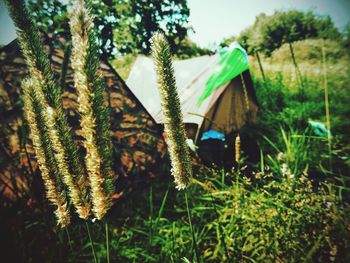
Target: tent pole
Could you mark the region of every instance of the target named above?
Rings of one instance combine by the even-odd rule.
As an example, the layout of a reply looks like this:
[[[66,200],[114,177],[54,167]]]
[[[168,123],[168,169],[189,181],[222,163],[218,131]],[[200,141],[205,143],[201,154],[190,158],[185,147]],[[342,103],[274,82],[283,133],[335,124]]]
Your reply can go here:
[[[245,102],[247,111],[248,113],[250,109],[249,102],[248,93],[245,82],[243,76],[242,72],[240,75],[240,76],[243,88],[244,95],[245,99]]]
[[[194,143],[197,144],[197,142],[200,130],[201,126],[200,128],[198,124],[197,126],[197,129],[195,137]]]

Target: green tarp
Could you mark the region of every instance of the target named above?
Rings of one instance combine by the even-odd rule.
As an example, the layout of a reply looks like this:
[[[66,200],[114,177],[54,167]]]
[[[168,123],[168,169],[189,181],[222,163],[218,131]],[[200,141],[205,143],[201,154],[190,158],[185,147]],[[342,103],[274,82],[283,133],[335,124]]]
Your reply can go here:
[[[219,88],[232,79],[236,77],[243,72],[249,68],[249,63],[248,56],[245,50],[236,42],[234,42],[228,48],[221,51],[220,53],[220,57],[215,67],[215,69],[206,82],[205,89],[198,101],[199,106],[213,91]]]

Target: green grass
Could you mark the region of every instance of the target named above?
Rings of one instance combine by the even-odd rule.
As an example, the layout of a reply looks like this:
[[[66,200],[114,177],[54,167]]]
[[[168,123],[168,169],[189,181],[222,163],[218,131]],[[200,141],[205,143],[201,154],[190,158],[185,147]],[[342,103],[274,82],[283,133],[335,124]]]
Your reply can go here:
[[[349,177],[331,174],[323,169],[325,177],[318,184],[310,177],[309,170],[311,166],[327,169],[324,164],[328,158],[327,154],[308,155],[320,153],[320,149],[327,153],[327,145],[317,144],[319,138],[308,136],[306,131],[280,129],[278,137],[282,138],[282,143],[274,143],[265,135],[264,139],[271,149],[256,167],[248,167],[243,164],[240,170],[225,171],[198,167],[195,172],[195,180],[188,190],[189,204],[200,262],[331,262],[350,262],[350,208],[349,201],[350,196]],[[196,262],[192,245],[192,233],[188,218],[184,193],[174,189],[172,178],[168,177],[154,181],[151,188],[147,187],[140,191],[132,193],[119,203],[107,216],[111,262]],[[53,262],[78,262],[93,261],[91,246],[83,221],[77,221],[69,228],[72,250],[69,249],[68,238],[63,229],[53,235],[54,246],[47,252]],[[105,223],[98,222],[90,225],[91,235],[98,260],[104,263],[107,254],[105,241]],[[37,216],[37,224],[26,224],[22,234],[28,238],[32,232],[41,233],[45,230],[45,223]],[[37,248],[40,235],[35,235],[31,242],[27,244],[25,250],[30,253]]]
[[[264,262],[268,261],[291,262],[330,262],[332,248],[337,247],[336,262],[348,262],[350,256],[348,252],[350,236],[346,229],[350,222],[350,207],[343,200],[335,184],[326,182],[316,190],[306,175],[297,174],[293,177],[278,175],[277,166],[271,166],[271,169],[245,176],[239,170],[229,173],[206,169],[197,172],[196,180],[188,192],[194,229],[197,239],[200,261],[205,262]],[[191,262],[195,262],[195,257],[191,247],[191,232],[183,192],[173,191],[173,185],[166,182],[155,182],[153,186],[154,195],[153,214],[149,212],[150,205],[143,201],[149,199],[149,190],[132,194],[121,206],[122,215],[109,217],[110,233],[110,248],[111,262],[184,262],[184,258]],[[71,228],[74,253],[67,253],[65,260],[72,262],[82,262],[92,256],[83,226],[78,223]],[[98,258],[104,262],[106,255],[106,249],[104,241],[104,224],[95,223],[90,225]],[[66,246],[64,242],[58,242],[58,247]],[[349,188],[342,189],[349,194]]]
[[[316,136],[307,123],[309,119],[326,123],[322,70],[322,65],[318,57],[312,60],[299,55],[303,48],[299,43],[294,49],[304,81],[301,95],[299,84],[295,81],[292,63],[286,51],[280,50],[280,58],[262,59],[268,81],[262,82],[257,64],[253,65],[252,72],[260,108],[257,123],[249,129],[255,134],[261,150],[261,162],[253,166],[246,166],[243,155],[241,169],[228,172],[196,166],[194,182],[188,190],[188,198],[199,258],[203,262],[350,262],[350,180],[347,173],[350,165],[349,147],[350,111],[348,84],[350,80],[349,68],[343,57],[329,60],[327,66],[332,136],[332,153],[328,151],[327,138]],[[110,262],[196,262],[192,244],[192,233],[188,218],[184,193],[176,190],[169,174],[162,178],[152,182],[152,187],[145,185],[142,190],[130,194],[120,201],[107,216]],[[20,261],[44,259],[48,262],[92,262],[94,257],[84,221],[77,220],[69,227],[70,243],[66,231],[56,229],[52,213],[46,206],[38,202],[27,208],[16,212],[18,217],[22,219],[14,229]],[[107,254],[105,221],[88,224],[97,259],[105,263]],[[131,56],[123,63],[130,65],[134,62]],[[333,166],[328,165],[331,158]]]

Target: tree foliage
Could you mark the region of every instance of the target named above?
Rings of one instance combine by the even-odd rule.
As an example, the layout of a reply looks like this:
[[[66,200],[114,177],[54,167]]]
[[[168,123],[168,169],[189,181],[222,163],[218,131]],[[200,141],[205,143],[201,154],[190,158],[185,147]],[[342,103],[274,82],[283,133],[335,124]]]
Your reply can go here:
[[[155,32],[162,31],[167,37],[173,53],[180,51],[181,56],[189,56],[208,53],[187,40],[182,47],[183,41],[187,37],[189,10],[186,0],[168,0],[164,1],[152,0],[87,0],[90,4],[92,11],[91,13],[95,16],[94,22],[100,47],[101,56],[106,59],[112,58],[117,51],[124,54],[137,53],[149,54],[150,48],[150,39]],[[58,0],[29,0],[28,3],[34,21],[40,29],[46,32],[56,33],[69,31],[67,12],[67,6]]]
[[[165,34],[174,54],[176,52],[180,44],[187,36],[189,11],[186,0],[168,0],[164,1],[152,0],[121,0],[117,6],[120,16],[120,25],[116,31],[118,47],[119,51],[123,53],[131,53],[136,51],[147,55],[150,51],[150,39],[155,32],[161,31]]]
[[[61,1],[57,0],[28,0],[28,7],[31,12],[30,13],[34,22],[38,28],[46,32],[49,32],[54,34],[62,32],[68,32],[69,28],[67,14],[67,6],[62,3]]]
[[[269,16],[264,13],[258,15],[253,25],[243,30],[237,39],[249,52],[258,51],[262,52],[268,55],[273,51],[277,49],[285,43],[288,43],[309,38],[322,38],[335,40],[340,38],[340,33],[329,16],[320,16],[311,11],[306,12],[295,10],[290,10],[288,11],[277,11],[272,15]],[[223,45],[227,44],[224,39]]]
[[[89,0],[92,15],[94,16],[94,23],[97,33],[101,57],[105,59],[111,58],[116,51],[113,36],[113,31],[117,25],[117,11],[114,7],[117,0]],[[58,0],[28,0],[28,6],[33,19],[37,26],[44,32],[56,33],[69,32],[69,27],[67,13],[67,6]]]
[[[187,37],[185,39],[184,38],[178,47],[177,48],[175,56],[181,59],[185,59],[195,57],[213,54],[213,53],[214,52],[207,48],[203,48],[199,46],[194,42]]]
[[[344,49],[346,50],[349,56],[350,56],[350,21],[345,27],[344,31],[343,32],[343,41],[342,41]]]

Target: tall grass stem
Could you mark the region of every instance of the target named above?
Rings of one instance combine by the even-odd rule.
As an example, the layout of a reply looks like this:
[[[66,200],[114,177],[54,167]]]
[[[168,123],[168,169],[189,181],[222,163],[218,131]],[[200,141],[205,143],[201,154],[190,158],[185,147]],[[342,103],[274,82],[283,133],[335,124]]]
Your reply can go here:
[[[109,230],[108,223],[106,220],[105,226],[105,230],[106,234],[105,232],[106,239],[106,243],[107,259],[107,263],[110,263],[110,258],[109,243]]]
[[[249,102],[248,93],[244,79],[242,74],[240,74],[240,76],[243,88],[244,95],[246,107],[247,113],[249,112],[250,108]]]
[[[172,240],[172,246],[171,257],[171,261],[174,262],[174,258],[173,258],[175,254],[175,222],[173,222],[172,225],[172,236],[171,234]]]
[[[301,73],[298,65],[296,60],[293,46],[291,42],[289,42],[289,47],[292,59],[293,64],[295,68],[296,76],[299,86],[300,84],[301,89],[298,91],[303,95],[304,90],[302,89],[304,88],[303,83],[304,85]]]
[[[186,206],[189,222],[190,228],[192,235],[192,242],[193,250],[195,254],[195,256],[197,263],[201,262],[200,261],[199,258],[197,245],[196,238],[194,230],[192,223],[192,220],[190,211],[188,201],[188,191],[189,190],[185,189],[185,198]]]
[[[87,230],[90,243],[90,244],[92,251],[94,259],[94,262],[97,263],[98,263],[95,251],[93,242],[91,236],[89,226],[87,222],[85,222],[85,223]]]
[[[255,52],[258,62],[261,73],[264,83],[266,83],[266,79],[265,75],[261,61],[260,56],[258,51],[255,51]]]
[[[329,103],[328,84],[327,72],[326,63],[326,55],[324,39],[322,39],[322,63],[323,67],[324,93],[325,104],[326,120],[326,126],[328,130],[327,138],[328,142],[329,158],[329,163],[331,171],[332,171],[332,158],[331,153],[332,155],[331,135],[331,127],[330,118]]]
[[[304,84],[302,76],[296,60],[294,51],[293,46],[291,42],[289,42],[289,47],[293,63],[294,67],[295,67],[296,77],[298,85],[298,95],[300,99],[301,103],[301,109],[302,107],[301,114],[301,120],[305,119],[304,118]]]
[[[152,244],[153,232],[153,186],[151,182],[150,191],[149,197],[150,207],[150,234],[149,243]]]
[[[68,242],[71,252],[73,252],[73,248],[71,242],[71,240],[69,232],[68,227],[65,227],[65,229],[67,236]]]
[[[221,234],[221,238],[225,253],[227,260],[230,261],[230,257],[227,249],[226,238],[225,232],[220,220],[218,220],[218,223]],[[214,198],[212,193],[210,193],[212,203],[215,213],[218,218],[219,219],[219,213],[215,203]]]

